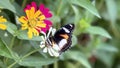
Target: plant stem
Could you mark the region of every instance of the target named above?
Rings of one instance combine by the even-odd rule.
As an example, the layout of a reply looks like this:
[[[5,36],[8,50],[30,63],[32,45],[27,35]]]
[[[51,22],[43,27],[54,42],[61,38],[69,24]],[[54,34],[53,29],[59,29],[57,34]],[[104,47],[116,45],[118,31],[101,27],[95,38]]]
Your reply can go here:
[[[14,44],[15,38],[15,36],[13,36],[10,44],[10,45],[11,50]]]
[[[104,0],[100,0],[99,4],[98,5],[98,10],[100,11],[103,6],[104,6],[103,3],[104,5]]]
[[[40,49],[42,48],[37,48],[39,49],[36,49],[28,53],[21,58],[17,61],[16,61],[7,67],[7,68],[11,68],[17,63],[20,61],[21,61],[25,58],[36,52]]]
[[[20,47],[22,45],[23,41],[24,40],[20,40],[19,43]]]
[[[57,10],[56,15],[59,16],[62,6],[62,2],[63,4],[62,0],[60,0],[60,2]],[[61,24],[60,23],[56,23],[56,28],[60,28]],[[58,25],[58,26],[57,27],[57,25]]]
[[[15,0],[10,0],[12,4]]]
[[[54,68],[58,68],[58,63],[56,61],[54,64]]]
[[[22,7],[23,9],[25,7],[27,0],[23,0]]]
[[[110,25],[111,29],[113,33],[116,38],[120,38],[119,34],[120,34],[116,28],[115,23],[116,22],[111,22]]]
[[[11,51],[14,44],[15,38],[15,36],[13,36],[10,44],[8,48],[8,46],[6,46],[8,49],[12,56],[13,58],[13,54],[12,51]],[[4,61],[7,65],[7,61],[10,60],[8,58],[4,58]]]
[[[60,2],[56,15],[57,13],[57,17],[59,15],[62,7],[62,0],[60,0]]]
[[[42,68],[48,68],[48,65],[46,65]]]

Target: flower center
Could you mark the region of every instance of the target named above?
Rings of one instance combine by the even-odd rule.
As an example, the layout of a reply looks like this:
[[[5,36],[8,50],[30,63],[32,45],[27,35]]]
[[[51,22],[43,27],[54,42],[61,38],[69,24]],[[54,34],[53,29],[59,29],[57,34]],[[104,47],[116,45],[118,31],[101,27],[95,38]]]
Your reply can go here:
[[[35,28],[37,24],[37,20],[33,19],[31,19],[28,21],[28,25],[33,28],[34,26]]]

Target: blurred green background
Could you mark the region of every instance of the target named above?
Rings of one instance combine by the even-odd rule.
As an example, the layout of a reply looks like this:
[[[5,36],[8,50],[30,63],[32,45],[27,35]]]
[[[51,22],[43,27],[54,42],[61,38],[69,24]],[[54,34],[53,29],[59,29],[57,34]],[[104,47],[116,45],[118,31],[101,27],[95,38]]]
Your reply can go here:
[[[0,11],[1,9],[0,15],[4,16],[8,20],[7,25],[8,26],[7,31],[4,31],[0,30],[0,68],[120,68],[120,17],[120,0],[5,0],[0,0]],[[59,57],[58,58],[54,57],[50,57],[48,54],[44,54],[41,49],[38,52],[37,50],[39,47],[39,42],[41,41],[41,37],[35,37],[31,40],[25,37],[27,36],[25,32],[21,32],[19,31],[20,27],[20,25],[17,19],[21,16],[25,14],[23,10],[26,5],[26,4],[30,4],[33,1],[35,1],[38,5],[42,3],[52,11],[53,17],[52,16],[51,20],[53,23],[53,27],[57,28],[58,29],[62,26],[66,24],[73,23],[75,24],[75,29],[73,33],[72,42],[72,47],[64,53]],[[8,34],[7,35],[7,36],[4,35]]]

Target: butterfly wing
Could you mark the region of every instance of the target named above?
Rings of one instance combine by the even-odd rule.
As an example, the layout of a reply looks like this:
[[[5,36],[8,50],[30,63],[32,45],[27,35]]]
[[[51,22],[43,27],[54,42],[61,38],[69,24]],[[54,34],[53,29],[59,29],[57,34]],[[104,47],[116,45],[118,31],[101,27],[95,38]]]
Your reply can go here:
[[[71,39],[72,37],[72,33],[74,29],[74,24],[68,24],[64,26],[57,31],[56,32],[53,37],[53,38],[55,42],[59,47],[60,49],[59,53],[61,53],[67,50],[68,48],[69,50],[69,46],[70,47],[72,43]]]

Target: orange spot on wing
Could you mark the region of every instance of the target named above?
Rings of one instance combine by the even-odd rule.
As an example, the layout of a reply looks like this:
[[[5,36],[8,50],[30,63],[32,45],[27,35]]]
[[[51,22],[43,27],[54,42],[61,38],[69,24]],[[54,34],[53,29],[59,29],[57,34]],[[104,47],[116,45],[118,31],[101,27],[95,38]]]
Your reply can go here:
[[[61,34],[60,36],[64,37],[64,39],[68,39],[70,37],[66,34]]]

